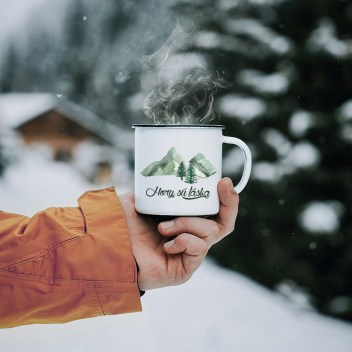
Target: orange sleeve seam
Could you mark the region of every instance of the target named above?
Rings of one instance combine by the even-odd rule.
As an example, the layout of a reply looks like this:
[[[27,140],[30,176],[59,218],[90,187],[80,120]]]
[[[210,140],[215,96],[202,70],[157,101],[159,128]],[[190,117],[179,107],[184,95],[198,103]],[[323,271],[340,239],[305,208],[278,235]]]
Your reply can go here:
[[[96,289],[96,287],[95,282],[91,282],[91,285],[93,290],[98,303],[101,311],[102,315],[106,315],[104,311],[103,306],[98,293]]]
[[[45,256],[46,253],[56,249],[61,246],[72,241],[73,241],[83,237],[79,236],[75,236],[64,241],[54,244],[49,247],[42,250],[29,255],[17,261],[6,265],[0,268],[0,270],[5,271],[10,271],[7,269],[20,264],[23,264],[32,260]]]
[[[135,283],[123,282],[118,281],[96,280],[74,279],[66,279],[45,277],[22,273],[8,271],[4,270],[0,270],[0,277],[8,277],[22,281],[34,281],[56,286],[74,286],[89,285],[91,286],[93,282],[95,288],[102,287],[108,288],[115,287],[122,291],[126,290],[127,291],[135,287]]]

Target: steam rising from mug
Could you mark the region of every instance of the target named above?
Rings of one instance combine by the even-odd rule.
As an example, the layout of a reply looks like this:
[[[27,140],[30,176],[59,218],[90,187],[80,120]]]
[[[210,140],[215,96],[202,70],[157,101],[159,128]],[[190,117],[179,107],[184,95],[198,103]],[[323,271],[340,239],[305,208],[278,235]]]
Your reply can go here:
[[[146,96],[144,103],[144,111],[147,116],[153,120],[155,124],[206,124],[217,119],[219,115],[214,109],[213,105],[214,101],[214,95],[219,89],[228,87],[230,85],[217,74],[210,73],[205,67],[198,67],[189,70],[183,77],[172,80],[164,80]],[[157,73],[163,65],[167,65],[167,60],[170,53],[178,42],[183,41],[193,35],[184,33],[178,26],[170,36],[156,52],[148,56],[143,56],[143,67],[150,72]]]

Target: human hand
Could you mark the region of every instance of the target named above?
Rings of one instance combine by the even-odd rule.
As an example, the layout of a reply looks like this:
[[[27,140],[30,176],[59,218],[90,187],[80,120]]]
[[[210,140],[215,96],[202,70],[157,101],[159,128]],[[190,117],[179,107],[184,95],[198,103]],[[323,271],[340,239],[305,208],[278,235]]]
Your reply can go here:
[[[199,217],[181,217],[168,221],[158,223],[158,218],[137,213],[135,209],[133,193],[124,194],[119,197],[125,212],[134,256],[139,267],[138,278],[138,287],[144,291],[150,289],[180,284],[187,281],[201,264],[211,246],[226,236],[234,230],[235,222],[237,216],[239,199],[237,194],[233,189],[232,181],[228,178],[224,178],[218,182],[218,191],[220,202],[220,210],[213,220]]]

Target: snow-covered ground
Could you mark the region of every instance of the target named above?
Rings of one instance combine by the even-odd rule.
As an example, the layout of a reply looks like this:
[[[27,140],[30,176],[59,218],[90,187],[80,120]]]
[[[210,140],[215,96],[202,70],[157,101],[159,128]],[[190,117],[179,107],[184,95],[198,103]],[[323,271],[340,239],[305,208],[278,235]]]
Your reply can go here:
[[[159,352],[163,351],[174,352],[259,352],[350,352],[352,347],[352,325],[321,316],[311,311],[298,308],[278,294],[272,292],[243,276],[220,268],[213,262],[208,259],[189,282],[181,286],[147,292],[142,301],[144,311],[140,313],[89,319],[61,325],[36,325],[0,330],[0,350],[4,352],[62,352],[91,352],[106,350]],[[46,207],[53,206],[76,206],[75,200],[80,194],[93,187],[71,168],[67,164],[51,162],[44,154],[31,151],[23,151],[17,162],[7,170],[0,182],[0,209],[30,215]],[[0,287],[0,304],[7,304],[2,301]]]

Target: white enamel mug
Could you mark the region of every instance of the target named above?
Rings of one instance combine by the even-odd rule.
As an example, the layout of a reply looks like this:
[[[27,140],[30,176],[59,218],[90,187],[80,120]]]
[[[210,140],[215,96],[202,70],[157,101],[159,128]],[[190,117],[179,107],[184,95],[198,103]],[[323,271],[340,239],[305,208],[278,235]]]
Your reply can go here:
[[[213,215],[219,213],[219,200],[217,190],[217,185],[222,176],[222,143],[233,144],[241,148],[244,158],[244,168],[241,180],[234,188],[238,194],[243,190],[249,179],[252,164],[250,151],[247,145],[238,138],[222,136],[223,125],[156,125],[136,124],[132,126],[135,128],[135,206],[138,213],[154,215],[189,216]]]

